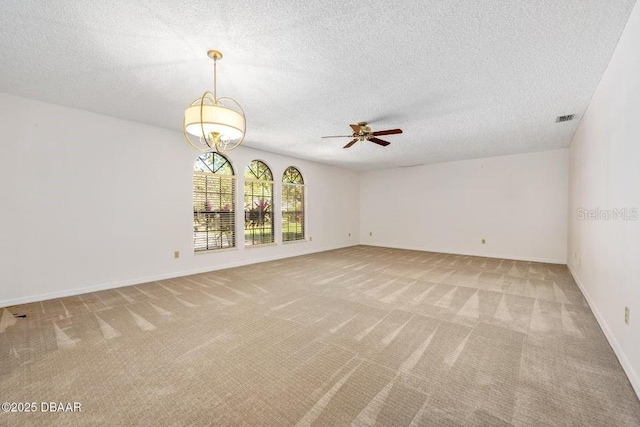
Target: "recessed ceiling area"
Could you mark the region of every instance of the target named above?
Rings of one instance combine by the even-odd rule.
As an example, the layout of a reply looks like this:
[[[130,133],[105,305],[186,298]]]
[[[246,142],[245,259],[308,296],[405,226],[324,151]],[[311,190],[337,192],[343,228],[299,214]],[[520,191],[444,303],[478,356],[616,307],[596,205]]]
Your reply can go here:
[[[246,111],[247,123],[245,146],[358,170],[371,170],[567,147],[612,54],[636,0],[590,0],[510,2],[500,1],[351,2],[339,1],[310,2],[182,1],[80,2],[69,0],[50,2],[7,0],[2,3],[0,18],[0,91],[143,123],[181,132],[183,109],[212,85],[211,61],[206,55],[208,48],[222,51],[225,57],[218,65],[218,94],[237,99]],[[349,124],[366,121],[375,129],[403,128],[404,134],[391,136],[388,148],[361,142],[346,150],[342,148],[349,139],[321,139],[322,135],[350,134]],[[556,123],[557,116],[576,114],[573,121]]]

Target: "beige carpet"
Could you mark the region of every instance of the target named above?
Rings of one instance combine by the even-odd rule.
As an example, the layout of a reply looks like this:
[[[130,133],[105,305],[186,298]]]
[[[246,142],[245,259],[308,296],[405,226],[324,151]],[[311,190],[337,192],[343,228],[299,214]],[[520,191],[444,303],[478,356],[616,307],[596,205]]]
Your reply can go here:
[[[295,258],[7,308],[0,322],[0,399],[11,402],[81,402],[82,413],[0,413],[0,425],[333,425],[534,426],[549,425],[640,426],[640,404],[613,352],[565,266],[360,246]]]

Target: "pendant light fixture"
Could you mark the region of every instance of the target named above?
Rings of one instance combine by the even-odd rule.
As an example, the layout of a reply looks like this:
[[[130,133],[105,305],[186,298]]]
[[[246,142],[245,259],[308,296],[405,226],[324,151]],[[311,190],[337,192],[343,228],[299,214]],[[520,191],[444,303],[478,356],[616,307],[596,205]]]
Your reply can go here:
[[[222,53],[215,50],[209,50],[207,54],[214,61],[213,92],[207,91],[199,98],[192,102],[185,110],[183,125],[183,133],[188,142],[196,149],[202,152],[226,152],[238,147],[244,140],[246,128],[246,120],[244,112],[238,102],[231,98],[225,97],[217,98],[217,61],[222,59]],[[236,110],[223,104],[235,104]]]

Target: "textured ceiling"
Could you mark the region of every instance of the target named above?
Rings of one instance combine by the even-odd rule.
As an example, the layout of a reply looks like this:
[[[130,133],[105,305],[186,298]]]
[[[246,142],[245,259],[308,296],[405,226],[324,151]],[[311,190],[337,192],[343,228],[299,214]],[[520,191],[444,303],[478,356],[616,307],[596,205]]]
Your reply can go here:
[[[180,131],[184,107],[212,86],[212,64],[205,54],[211,47],[222,51],[225,57],[218,67],[218,95],[237,98],[247,113],[247,146],[360,170],[368,170],[566,147],[608,62],[636,0],[547,0],[529,1],[493,0],[369,1],[208,1],[151,1],[3,0],[0,6],[0,91]],[[405,133],[386,138],[393,143],[386,148],[370,143],[358,143],[348,151],[341,148],[349,139],[321,139],[321,135],[350,134],[349,122],[369,121],[373,130],[400,126]],[[556,124],[555,116],[576,113],[576,121]]]

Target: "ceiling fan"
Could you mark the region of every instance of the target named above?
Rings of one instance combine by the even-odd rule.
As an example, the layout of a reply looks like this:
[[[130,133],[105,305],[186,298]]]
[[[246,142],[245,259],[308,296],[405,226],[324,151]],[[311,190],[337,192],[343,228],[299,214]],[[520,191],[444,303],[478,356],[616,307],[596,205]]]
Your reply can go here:
[[[347,144],[342,148],[349,148],[359,141],[370,141],[385,147],[390,144],[390,142],[377,138],[377,136],[397,134],[402,134],[402,129],[392,129],[372,132],[371,129],[366,122],[359,122],[356,124],[349,124],[353,131],[352,135],[346,135],[324,136],[321,138],[335,138],[348,137],[354,139]]]

